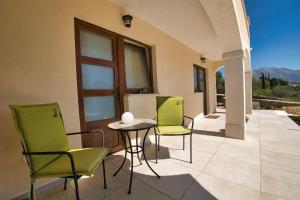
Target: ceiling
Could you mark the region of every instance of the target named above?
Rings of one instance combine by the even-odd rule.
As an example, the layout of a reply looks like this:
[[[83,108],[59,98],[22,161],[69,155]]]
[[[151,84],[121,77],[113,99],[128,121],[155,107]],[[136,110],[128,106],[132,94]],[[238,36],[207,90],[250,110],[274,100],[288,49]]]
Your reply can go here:
[[[223,51],[217,35],[204,8],[199,0],[110,0],[113,2],[122,7],[130,13],[137,16],[151,24],[162,31],[173,37],[177,40],[208,58],[212,60],[221,60]]]

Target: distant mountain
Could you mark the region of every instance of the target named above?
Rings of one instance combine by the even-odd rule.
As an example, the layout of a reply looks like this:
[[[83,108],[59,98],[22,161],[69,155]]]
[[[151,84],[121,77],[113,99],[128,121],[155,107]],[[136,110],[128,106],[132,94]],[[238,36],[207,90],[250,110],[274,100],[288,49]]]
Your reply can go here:
[[[253,69],[253,75],[255,78],[259,78],[261,75],[261,73],[265,73],[263,74],[267,75],[269,74],[271,78],[279,78],[292,82],[300,82],[300,69],[298,70],[291,69],[287,68],[283,68],[267,67],[263,67],[261,68]]]

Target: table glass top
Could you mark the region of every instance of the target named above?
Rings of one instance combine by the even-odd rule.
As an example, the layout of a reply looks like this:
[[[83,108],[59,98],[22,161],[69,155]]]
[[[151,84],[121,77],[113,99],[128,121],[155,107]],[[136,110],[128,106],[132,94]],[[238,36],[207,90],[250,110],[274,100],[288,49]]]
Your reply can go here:
[[[156,125],[156,121],[151,119],[146,119],[136,118],[138,119],[134,119],[134,121],[130,123],[126,124],[121,121],[119,121],[108,124],[108,126],[110,129],[119,130],[123,130],[127,131],[134,130],[139,130],[148,129],[154,127]]]

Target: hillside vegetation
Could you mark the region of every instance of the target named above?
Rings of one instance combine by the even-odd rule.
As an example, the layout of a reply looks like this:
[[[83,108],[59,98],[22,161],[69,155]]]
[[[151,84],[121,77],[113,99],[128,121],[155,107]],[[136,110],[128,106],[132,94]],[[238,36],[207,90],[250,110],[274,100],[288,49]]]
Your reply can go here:
[[[253,69],[253,77],[257,79],[259,79],[260,78],[262,73],[266,74],[264,75],[268,75],[271,77],[280,79],[285,80],[290,82],[288,83],[295,84],[293,83],[297,84],[297,82],[300,86],[300,71],[299,69],[297,70],[286,68],[281,68],[267,67],[263,67],[261,68]]]
[[[253,77],[253,97],[256,98],[261,98],[276,99],[280,100],[293,101],[300,102],[300,86],[289,83],[289,81],[278,78],[274,78],[269,75],[270,74],[267,75],[263,73],[262,72],[259,78]]]

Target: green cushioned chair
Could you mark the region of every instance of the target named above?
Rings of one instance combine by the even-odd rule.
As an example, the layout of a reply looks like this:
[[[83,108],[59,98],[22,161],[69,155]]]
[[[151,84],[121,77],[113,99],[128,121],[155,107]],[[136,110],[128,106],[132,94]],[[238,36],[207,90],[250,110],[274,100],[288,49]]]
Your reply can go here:
[[[57,103],[52,103],[50,104],[28,105],[10,105],[10,107],[23,148],[23,154],[25,156],[30,169],[31,182],[30,199],[34,199],[34,187],[35,179],[39,178],[58,177],[65,178],[65,184],[64,188],[66,190],[67,178],[73,178],[75,186],[76,199],[79,200],[79,193],[77,180],[80,176],[85,175],[89,176],[93,174],[98,165],[102,162],[103,166],[104,188],[106,188],[105,166],[104,159],[109,152],[109,148],[92,148],[70,149],[68,144],[67,135],[86,134],[102,134],[102,147],[104,144],[104,132],[100,130],[71,133],[66,133],[64,126],[63,121],[59,107]]]
[[[160,136],[164,135],[165,136],[183,136],[183,151],[185,148],[185,136],[190,134],[190,163],[192,163],[192,137],[194,122],[193,118],[184,115],[184,101],[183,97],[175,96],[157,96],[156,98],[157,118],[156,116],[157,124],[155,133],[156,153],[156,163],[157,161],[157,150],[159,150],[160,142]],[[185,119],[189,119],[192,123],[190,129],[184,126],[185,124]],[[158,144],[157,142],[158,139]]]

